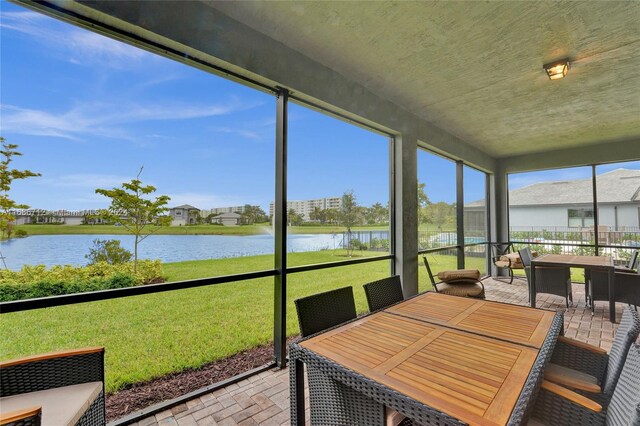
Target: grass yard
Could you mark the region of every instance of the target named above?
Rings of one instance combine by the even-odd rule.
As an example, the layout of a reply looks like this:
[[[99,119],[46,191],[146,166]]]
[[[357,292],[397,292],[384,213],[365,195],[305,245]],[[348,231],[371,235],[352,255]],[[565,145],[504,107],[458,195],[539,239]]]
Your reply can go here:
[[[155,227],[154,234],[159,235],[248,235],[267,234],[272,232],[272,227],[267,223],[253,225],[231,226],[212,225],[206,224],[199,225]],[[24,230],[29,235],[56,235],[79,234],[125,235],[129,234],[123,226],[105,225],[62,225],[30,224],[15,226],[16,230]],[[288,232],[294,234],[310,234],[341,233],[345,232],[345,228],[340,226],[324,225],[309,225],[288,227]],[[389,230],[388,226],[360,226],[352,228],[354,231]]]
[[[111,300],[0,315],[0,360],[57,350],[97,345],[106,347],[106,386],[108,392],[113,392],[129,384],[198,366],[271,341],[273,334],[273,277],[248,281]],[[288,275],[287,334],[292,335],[299,333],[293,300],[302,296],[348,285],[353,285],[358,312],[367,310],[362,284],[389,275],[389,261],[376,262]],[[165,265],[165,273],[170,280],[195,278],[212,274],[228,274],[272,268],[272,256],[251,257],[174,263]],[[298,265],[343,260],[339,253],[321,251],[306,253],[294,253],[289,255],[290,264]],[[453,268],[455,259],[447,256],[436,257],[439,265]],[[426,277],[421,272],[420,291],[429,288]],[[363,252],[356,255],[375,255],[375,252]]]

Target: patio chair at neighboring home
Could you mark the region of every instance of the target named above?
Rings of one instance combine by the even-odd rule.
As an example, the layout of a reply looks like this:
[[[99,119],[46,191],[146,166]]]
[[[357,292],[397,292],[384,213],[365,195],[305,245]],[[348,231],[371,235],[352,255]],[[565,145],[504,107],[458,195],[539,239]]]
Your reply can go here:
[[[571,275],[569,267],[544,267],[535,267],[536,274],[535,279],[535,294],[543,293],[559,295],[565,298],[567,307],[569,307],[569,301],[573,302],[572,297]],[[527,276],[529,284],[531,283],[531,265],[532,255],[529,246],[519,250],[519,254],[525,267],[525,272]]]
[[[637,306],[640,305],[640,270],[637,272],[615,272],[614,285],[614,301],[628,304],[634,306],[637,312]],[[595,301],[609,301],[608,273],[603,271],[590,270],[587,295],[592,311],[595,312]]]
[[[462,270],[440,271],[437,275],[441,282],[436,282],[430,267],[426,256],[423,256],[423,260],[433,287],[437,292],[445,294],[464,297],[480,298],[485,299],[485,291],[484,286],[480,280],[480,272],[477,270]]]
[[[296,308],[301,333],[302,337],[306,337],[350,320],[356,318],[356,311],[352,287],[349,286],[301,298],[294,301]]]
[[[537,397],[532,416],[528,423],[529,426],[547,425],[554,426],[574,425],[611,426],[640,426],[640,345],[632,344],[628,351],[620,377],[613,391],[610,402],[606,408],[589,398],[546,380],[543,381]]]
[[[503,269],[507,269],[509,274],[509,284],[512,284],[514,277],[513,269],[525,269],[518,254],[513,248],[513,243],[508,243],[491,243],[492,258],[492,262],[496,268]]]
[[[34,425],[106,425],[104,385],[104,348],[99,348],[87,348],[27,357],[0,363],[0,424],[13,426]]]
[[[400,277],[397,275],[366,284],[363,286],[370,312],[385,308],[400,301],[404,300]]]
[[[549,365],[545,371],[545,379],[576,390],[587,395],[605,407],[611,398],[622,370],[626,355],[630,347],[640,334],[640,318],[637,313],[630,308],[625,308],[618,330],[615,336],[611,350],[609,354],[601,348],[568,338],[560,337],[557,342]]]

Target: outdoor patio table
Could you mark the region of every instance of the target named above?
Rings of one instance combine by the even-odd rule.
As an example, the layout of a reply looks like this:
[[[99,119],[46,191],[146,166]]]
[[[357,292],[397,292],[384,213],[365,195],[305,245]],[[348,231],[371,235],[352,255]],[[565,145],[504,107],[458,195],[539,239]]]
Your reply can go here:
[[[616,323],[615,300],[615,269],[612,258],[608,256],[581,256],[553,254],[546,254],[531,260],[531,278],[529,290],[530,300],[530,306],[535,307],[536,303],[535,280],[535,268],[541,266],[565,266],[577,268],[586,268],[594,270],[603,270],[608,272],[608,283],[609,299],[610,321]]]
[[[327,331],[303,339],[290,345],[291,411],[291,424],[304,425],[304,389],[303,364],[307,365],[308,372],[319,373],[331,383],[342,383],[351,392],[361,396],[363,404],[374,404],[370,410],[372,417],[362,424],[380,424],[373,421],[380,418],[384,406],[390,407],[421,424],[441,424],[515,425],[523,423],[528,409],[534,401],[545,368],[562,327],[562,313],[430,293],[426,293],[394,305],[384,311],[373,313]],[[332,401],[336,396],[336,387],[309,386],[311,396],[320,397],[327,406],[339,410],[354,403],[353,398],[348,401]],[[420,309],[427,309],[427,315],[420,314]]]

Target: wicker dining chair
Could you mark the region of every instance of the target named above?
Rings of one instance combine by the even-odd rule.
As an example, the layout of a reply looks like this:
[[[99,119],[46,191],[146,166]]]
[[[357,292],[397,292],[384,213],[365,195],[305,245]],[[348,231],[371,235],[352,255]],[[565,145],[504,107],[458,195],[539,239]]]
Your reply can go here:
[[[370,313],[371,312],[382,309],[401,301],[404,300],[400,277],[395,275],[363,285]]]
[[[637,272],[615,272],[614,284],[614,301],[624,303],[634,306],[636,311],[640,303],[640,268]],[[587,296],[593,313],[595,311],[595,301],[609,301],[609,296],[608,273],[604,271],[591,270],[588,275],[589,279],[587,287]]]
[[[634,250],[631,254],[629,261],[627,265],[621,266],[615,266],[616,272],[620,271],[621,272],[633,272],[636,266],[639,257],[640,251],[638,250]],[[639,273],[640,272],[640,268],[638,268]]]
[[[563,337],[558,338],[551,361],[545,372],[545,379],[575,390],[586,395],[605,407],[611,398],[617,382],[620,376],[628,349],[640,334],[640,318],[637,312],[628,307],[623,312],[622,318],[609,353],[602,349],[579,341]]]
[[[567,309],[569,306],[569,301],[573,302],[572,295],[571,275],[569,267],[554,267],[542,266],[534,268],[536,272],[535,281],[535,294],[539,293],[554,294],[565,298]],[[531,267],[532,255],[529,246],[518,251],[524,265],[529,285],[531,285]]]
[[[32,356],[0,363],[0,423],[4,426],[25,426],[45,424],[53,425],[64,424],[72,424],[86,426],[100,426],[106,424],[104,381],[104,348],[96,347]]]
[[[593,426],[640,426],[640,345],[633,343],[629,349],[618,381],[613,392],[609,405],[605,407],[586,397],[549,381],[544,380],[536,400],[532,417],[528,422],[528,426],[537,426],[541,425],[560,426],[588,425]]]
[[[334,425],[356,426],[362,423],[374,426],[384,426],[385,420],[385,410],[384,406],[328,376],[325,371],[313,365],[306,365],[306,373],[310,391],[309,394],[311,423],[321,425]],[[307,337],[356,318],[356,311],[352,287],[345,287],[294,300],[296,308],[302,337]]]
[[[301,298],[294,301],[296,308],[301,335],[305,337],[319,332],[355,318],[356,318],[356,311],[352,287],[349,286]]]

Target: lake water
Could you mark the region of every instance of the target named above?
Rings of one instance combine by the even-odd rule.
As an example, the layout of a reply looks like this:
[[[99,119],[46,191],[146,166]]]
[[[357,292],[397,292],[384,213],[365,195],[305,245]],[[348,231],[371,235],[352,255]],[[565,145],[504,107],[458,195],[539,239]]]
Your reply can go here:
[[[274,252],[274,236],[266,235],[235,236],[221,235],[152,235],[138,245],[140,259],[159,259],[164,262],[176,262],[188,260],[200,260],[216,258],[223,258],[269,254]],[[43,264],[50,266],[59,264],[84,265],[88,262],[84,256],[88,253],[94,239],[106,240],[111,239],[120,240],[123,247],[133,252],[134,237],[129,235],[37,235],[24,238],[17,238],[0,242],[0,250],[9,269],[18,270],[25,264]],[[340,248],[342,241],[342,234],[297,234],[288,236],[287,244],[288,252],[301,252]]]

